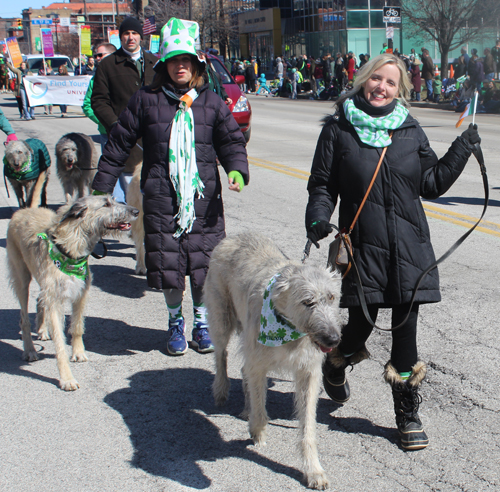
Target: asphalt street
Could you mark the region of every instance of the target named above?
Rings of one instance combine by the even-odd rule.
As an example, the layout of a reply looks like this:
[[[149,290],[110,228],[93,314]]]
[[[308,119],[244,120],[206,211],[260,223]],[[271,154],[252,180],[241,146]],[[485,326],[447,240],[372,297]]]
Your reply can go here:
[[[209,491],[235,492],[302,491],[300,460],[296,450],[297,424],[293,417],[293,384],[287,373],[270,376],[267,406],[270,419],[267,446],[256,449],[249,437],[247,423],[238,416],[244,408],[237,340],[231,341],[229,371],[232,387],[228,406],[215,408],[211,394],[214,367],[212,354],[201,355],[191,350],[180,358],[165,355],[168,316],[162,293],[148,288],[144,277],[134,275],[134,249],[129,238],[108,241],[109,256],[102,260],[90,259],[93,281],[86,309],[86,333],[84,337],[89,362],[71,365],[81,389],[67,393],[59,389],[53,342],[35,340],[41,359],[33,363],[23,362],[19,326],[19,306],[8,285],[5,259],[6,229],[18,202],[0,186],[0,490],[7,492]],[[365,492],[475,492],[500,490],[499,302],[500,182],[498,115],[477,115],[490,185],[490,204],[485,221],[440,268],[443,301],[420,309],[419,332],[419,357],[428,364],[428,376],[422,387],[421,416],[431,443],[426,450],[405,453],[398,444],[390,389],[381,378],[390,350],[390,334],[375,331],[367,343],[372,357],[356,367],[349,376],[352,398],[345,406],[335,406],[322,389],[317,410],[319,457],[331,480],[331,490]],[[254,113],[251,139],[248,146],[251,182],[240,194],[224,190],[227,235],[253,230],[269,235],[290,258],[300,260],[305,243],[304,218],[307,178],[323,116],[331,112],[332,103],[250,96]],[[484,197],[478,164],[472,158],[461,177],[445,196],[425,204],[436,254],[444,253],[480,215]],[[0,95],[0,104],[20,138],[37,137],[46,143],[54,160],[55,142],[66,132],[79,131],[97,137],[97,127],[76,108],[68,108],[68,118],[61,119],[57,107],[51,117],[38,108],[35,122],[20,121],[13,96]],[[436,109],[413,108],[411,113],[418,118],[438,156],[444,154],[455,136],[467,127],[456,130],[457,114]],[[64,200],[53,162],[47,200],[54,209]],[[319,250],[313,249],[309,261],[319,265],[326,264],[327,240]],[[33,328],[38,287],[32,283],[29,310]],[[189,325],[192,320],[188,298],[185,307]],[[387,326],[390,319],[383,313],[379,321]],[[238,276],[238,264],[231,273]]]

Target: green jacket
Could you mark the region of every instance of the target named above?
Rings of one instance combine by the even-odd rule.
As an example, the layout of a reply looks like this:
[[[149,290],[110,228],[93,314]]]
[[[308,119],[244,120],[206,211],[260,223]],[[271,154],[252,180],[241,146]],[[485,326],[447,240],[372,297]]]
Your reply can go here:
[[[2,110],[0,108],[0,129],[7,135],[13,134],[15,133],[7,118],[4,114]]]
[[[93,109],[92,111],[91,102],[92,92],[93,90],[94,78],[92,78],[89,84],[88,89],[85,96],[82,108],[85,115],[98,125],[98,130],[100,134],[106,135],[106,131],[104,127],[99,121],[95,115]]]
[[[24,141],[31,149],[33,153],[29,160],[23,167],[20,172],[15,172],[7,162],[4,156],[4,173],[7,177],[18,180],[30,180],[38,178],[41,172],[50,167],[51,163],[50,155],[46,146],[40,139],[28,139]]]

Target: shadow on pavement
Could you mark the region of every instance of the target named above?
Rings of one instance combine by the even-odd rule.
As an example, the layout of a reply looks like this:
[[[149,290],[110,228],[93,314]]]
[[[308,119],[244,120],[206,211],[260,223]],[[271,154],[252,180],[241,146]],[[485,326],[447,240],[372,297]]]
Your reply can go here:
[[[441,197],[425,203],[437,203],[443,205],[450,205],[450,206],[458,204],[462,204],[484,206],[484,196],[476,198],[460,197]],[[495,200],[489,199],[488,204],[489,206],[500,207],[500,200]]]
[[[135,351],[146,352],[159,349],[166,344],[167,327],[163,330],[159,330],[134,326],[129,325],[125,322],[113,319],[90,317],[85,317],[85,333],[83,338],[86,350],[104,355],[133,355]],[[70,321],[68,316],[67,325]]]
[[[223,440],[219,428],[206,417],[216,418],[219,414],[237,416],[244,408],[244,400],[240,380],[232,380],[232,389],[228,404],[219,411],[214,405],[211,393],[213,374],[205,370],[176,368],[162,371],[146,371],[137,373],[130,378],[130,387],[118,390],[105,397],[104,402],[121,414],[130,431],[130,436],[134,449],[133,465],[151,474],[164,477],[194,489],[208,489],[212,484],[212,480],[204,474],[197,462],[231,458],[247,460],[267,468],[273,472],[286,475],[300,482],[303,476],[299,470],[264,457],[252,449],[253,444],[250,439]],[[281,400],[286,408],[292,401],[292,395],[270,391],[267,396],[282,409],[279,413],[285,413],[277,400]],[[295,451],[296,430],[292,429],[290,437],[290,443]],[[271,428],[268,440],[273,440]],[[291,418],[290,412],[285,418]]]
[[[92,288],[96,287],[107,293],[130,299],[138,299],[144,297],[145,293],[148,288],[147,282],[144,276],[135,276],[134,269],[114,265],[98,264],[99,260],[91,259],[90,267],[92,274]]]

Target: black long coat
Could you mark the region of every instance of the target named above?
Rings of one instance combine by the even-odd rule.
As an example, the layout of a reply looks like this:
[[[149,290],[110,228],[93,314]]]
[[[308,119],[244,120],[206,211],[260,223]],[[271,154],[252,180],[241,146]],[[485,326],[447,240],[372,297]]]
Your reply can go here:
[[[375,183],[351,235],[355,252],[354,257],[359,270],[367,303],[391,306],[408,303],[419,275],[435,261],[428,225],[420,198],[435,199],[447,191],[462,172],[472,150],[465,139],[457,137],[444,157],[438,159],[417,121],[409,115],[403,125],[395,131]],[[308,183],[309,199],[306,212],[306,227],[318,220],[329,220],[340,197],[339,228],[349,228],[373,176],[382,151],[362,143],[351,124],[347,122],[341,110],[325,124],[319,138]],[[438,272],[436,268],[423,279],[416,297],[416,303],[440,302]],[[354,273],[349,273],[343,281],[341,307],[360,306],[354,282]]]
[[[225,237],[225,232],[221,184],[216,162],[217,156],[226,173],[237,169],[248,184],[249,176],[245,140],[237,124],[226,105],[218,95],[208,89],[208,84],[204,84],[191,108],[193,112],[197,165],[200,177],[205,186],[203,198],[195,198],[195,210],[196,218],[191,232],[174,240],[173,235],[178,228],[174,217],[178,210],[176,194],[169,177],[168,157],[171,123],[180,102],[160,91],[153,91],[148,87],[141,89],[133,95],[110,135],[110,139],[99,162],[99,169],[93,183],[93,188],[101,192],[111,193],[131,149],[139,137],[143,139],[144,159],[141,180],[143,199],[147,277],[149,286],[158,289],[185,289],[185,275],[189,275],[195,287],[203,287],[212,250]]]

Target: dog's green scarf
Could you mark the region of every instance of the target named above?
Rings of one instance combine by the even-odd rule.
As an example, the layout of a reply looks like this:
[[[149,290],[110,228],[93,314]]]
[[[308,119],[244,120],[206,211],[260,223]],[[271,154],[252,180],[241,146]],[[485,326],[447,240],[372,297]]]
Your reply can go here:
[[[35,170],[33,167],[33,159],[31,153],[28,160],[28,161],[23,164],[19,170],[20,171],[15,171],[10,165],[5,156],[3,160],[4,166],[4,172],[5,176],[18,181],[25,180],[29,180],[36,179],[40,173],[38,167]]]
[[[189,233],[196,218],[195,214],[194,203],[195,196],[203,197],[204,185],[199,176],[196,160],[196,155],[194,125],[194,118],[191,106],[198,94],[194,88],[190,90],[180,98],[173,92],[163,88],[165,94],[180,101],[178,109],[173,119],[170,136],[168,162],[170,179],[177,194],[178,212],[176,216],[178,228],[173,237],[178,238],[184,233]]]
[[[271,297],[273,288],[280,274],[277,274],[272,277],[265,290],[263,298],[263,305],[261,315],[260,332],[258,338],[258,342],[266,346],[275,347],[280,346],[286,343],[297,340],[307,335],[296,330],[295,326],[283,316],[276,311]]]
[[[84,281],[88,278],[89,271],[88,262],[88,256],[83,258],[75,259],[68,257],[61,252],[53,241],[51,241],[46,233],[40,233],[36,236],[47,242],[49,255],[56,267],[63,273],[67,275],[72,276]]]

